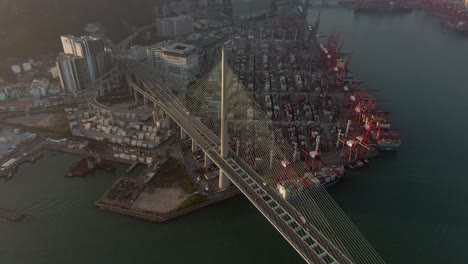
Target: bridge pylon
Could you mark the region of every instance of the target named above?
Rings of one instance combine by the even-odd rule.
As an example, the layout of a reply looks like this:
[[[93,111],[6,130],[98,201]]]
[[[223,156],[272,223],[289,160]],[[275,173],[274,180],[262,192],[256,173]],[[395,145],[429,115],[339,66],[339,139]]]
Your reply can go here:
[[[226,118],[226,106],[227,106],[225,101],[226,97],[226,84],[225,75],[226,71],[225,54],[225,50],[223,47],[222,51],[221,72],[221,112],[220,116],[221,132],[220,138],[221,146],[220,145],[221,151],[221,157],[226,160],[228,156],[228,138],[227,131],[228,133]],[[218,185],[220,189],[227,189],[230,185],[230,181],[224,171],[220,167],[219,181],[219,185]]]

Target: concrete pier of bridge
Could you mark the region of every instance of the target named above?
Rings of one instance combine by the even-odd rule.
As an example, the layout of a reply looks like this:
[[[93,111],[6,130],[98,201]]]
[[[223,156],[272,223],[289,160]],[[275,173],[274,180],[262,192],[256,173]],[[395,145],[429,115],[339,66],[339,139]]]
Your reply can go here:
[[[181,140],[185,140],[187,138],[187,134],[185,132],[182,128],[180,128],[181,136]]]
[[[198,146],[194,140],[192,138],[192,152],[194,153],[198,150]]]
[[[205,167],[213,164],[213,162],[209,156],[205,153],[204,158],[204,163]]]

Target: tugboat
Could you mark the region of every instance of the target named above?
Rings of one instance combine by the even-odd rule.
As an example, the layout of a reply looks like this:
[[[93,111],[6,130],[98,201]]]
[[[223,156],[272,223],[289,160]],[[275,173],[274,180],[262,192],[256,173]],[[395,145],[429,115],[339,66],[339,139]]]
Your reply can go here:
[[[357,160],[353,162],[348,164],[348,168],[352,170],[358,169],[363,167],[367,166],[368,162],[368,160],[366,159],[362,160]]]

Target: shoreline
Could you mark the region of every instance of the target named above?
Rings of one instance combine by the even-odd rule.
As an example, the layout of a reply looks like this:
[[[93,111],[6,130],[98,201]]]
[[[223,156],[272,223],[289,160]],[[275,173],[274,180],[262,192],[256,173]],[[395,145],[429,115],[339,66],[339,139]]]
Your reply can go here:
[[[104,197],[107,195],[108,191],[107,191],[95,202],[95,206],[102,210],[122,215],[140,219],[147,221],[158,223],[165,223],[169,221],[183,216],[199,210],[206,207],[216,204],[233,197],[240,195],[241,193],[238,189],[234,187],[229,187],[231,188],[219,192],[214,194],[206,200],[202,202],[188,207],[180,210],[173,210],[169,212],[161,214],[154,212],[144,211],[136,209],[129,208],[125,208],[121,206],[114,205],[103,201]]]

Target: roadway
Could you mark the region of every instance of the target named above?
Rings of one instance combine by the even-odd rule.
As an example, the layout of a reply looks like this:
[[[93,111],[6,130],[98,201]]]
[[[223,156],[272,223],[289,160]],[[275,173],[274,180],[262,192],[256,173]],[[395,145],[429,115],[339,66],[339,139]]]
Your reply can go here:
[[[127,49],[131,41],[137,37],[140,33],[149,29],[156,26],[156,22],[155,22],[140,28],[118,44],[117,47],[118,48],[121,50]]]

